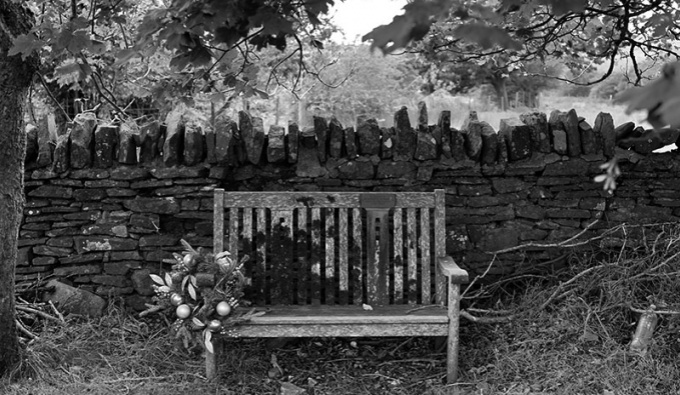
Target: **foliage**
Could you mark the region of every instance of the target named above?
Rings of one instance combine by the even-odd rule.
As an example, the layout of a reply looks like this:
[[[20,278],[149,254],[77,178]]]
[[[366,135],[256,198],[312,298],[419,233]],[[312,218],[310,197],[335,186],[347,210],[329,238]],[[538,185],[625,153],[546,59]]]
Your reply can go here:
[[[609,66],[600,78],[585,83],[593,83],[604,79],[614,71],[614,63],[626,58],[630,61],[635,82],[640,82],[645,70],[640,67],[639,57],[656,59],[679,55],[674,44],[680,29],[676,22],[680,19],[680,8],[677,1],[597,0],[510,0],[488,1],[444,0],[415,0],[404,7],[404,15],[397,16],[390,25],[375,29],[363,38],[372,41],[372,47],[388,52],[405,47],[413,40],[422,40],[423,46],[418,51],[429,53],[450,52],[460,63],[486,59],[495,56],[505,56],[509,65],[517,67],[523,63],[534,60],[543,61],[549,57],[556,58],[572,70],[585,70],[593,63],[607,62]]]
[[[318,0],[302,2],[287,0],[270,1],[218,0],[189,1],[185,0],[101,1],[84,2],[73,0],[32,0],[28,3],[36,17],[36,22],[31,32],[16,38],[11,53],[25,57],[37,51],[43,62],[42,74],[49,93],[57,92],[57,102],[65,95],[60,86],[78,91],[89,102],[86,108],[98,108],[103,105],[120,117],[125,117],[125,99],[153,96],[159,104],[181,100],[189,103],[197,93],[209,93],[212,100],[221,103],[239,96],[267,95],[256,83],[258,70],[253,53],[268,47],[285,50],[292,38],[300,54],[305,46],[320,49],[329,32],[322,17],[334,0]]]

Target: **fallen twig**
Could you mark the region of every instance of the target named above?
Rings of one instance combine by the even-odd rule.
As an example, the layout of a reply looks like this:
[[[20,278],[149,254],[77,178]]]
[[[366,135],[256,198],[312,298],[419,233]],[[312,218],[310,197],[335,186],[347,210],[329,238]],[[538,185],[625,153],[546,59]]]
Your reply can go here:
[[[563,283],[560,283],[555,290],[547,300],[541,305],[539,309],[542,310],[546,308],[564,287],[576,281],[576,280],[593,271],[604,267],[617,265],[619,263],[607,263],[588,268],[577,274],[569,280]]]
[[[56,322],[60,324],[63,324],[64,322],[58,318],[50,315],[46,313],[39,310],[20,305],[16,305],[15,308],[18,310],[33,314],[52,321]]]
[[[477,317],[472,315],[465,310],[460,310],[460,316],[472,322],[484,324],[506,323],[513,320],[516,316],[515,314],[511,315],[504,316],[488,317]]]
[[[53,302],[51,300],[47,302],[51,307],[54,312],[61,321],[65,323],[65,319],[61,312],[57,309]]]
[[[138,316],[140,318],[145,316],[151,314],[164,310],[166,308],[165,306],[155,305],[146,304],[147,309],[139,313]]]
[[[30,331],[25,327],[23,325],[19,320],[15,320],[15,323],[19,331],[25,335],[32,340],[37,338],[38,336],[33,333]]]
[[[653,312],[654,314],[667,315],[680,315],[680,311],[676,310],[661,310],[651,309],[653,310],[647,309],[638,309],[631,306],[629,306],[630,310],[636,313],[642,314],[650,312]]]

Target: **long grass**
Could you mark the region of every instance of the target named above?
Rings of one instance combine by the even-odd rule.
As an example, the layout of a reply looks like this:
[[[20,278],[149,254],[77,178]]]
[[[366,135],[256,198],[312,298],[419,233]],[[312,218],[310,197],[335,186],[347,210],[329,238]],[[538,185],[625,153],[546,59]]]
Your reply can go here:
[[[486,292],[475,300],[466,300],[464,305],[515,311],[515,319],[505,324],[475,324],[464,321],[461,330],[460,380],[455,387],[463,394],[680,394],[680,320],[676,314],[661,315],[649,350],[644,356],[628,350],[639,314],[632,309],[646,309],[653,303],[658,310],[675,311],[680,309],[680,226],[673,224],[640,226],[620,226],[588,248],[567,251],[569,265],[552,273],[520,273],[501,282],[486,284]],[[92,320],[71,319],[66,326],[48,326],[32,329],[40,332],[40,338],[27,346],[22,379],[0,381],[0,393],[9,395],[28,394],[279,394],[283,385],[301,389],[308,394],[445,394],[451,387],[445,385],[445,354],[431,338],[352,339],[301,339],[278,344],[262,339],[229,340],[224,342],[225,352],[218,381],[205,381],[201,350],[186,351],[168,335],[167,326],[159,317],[141,320],[113,306],[102,319]]]

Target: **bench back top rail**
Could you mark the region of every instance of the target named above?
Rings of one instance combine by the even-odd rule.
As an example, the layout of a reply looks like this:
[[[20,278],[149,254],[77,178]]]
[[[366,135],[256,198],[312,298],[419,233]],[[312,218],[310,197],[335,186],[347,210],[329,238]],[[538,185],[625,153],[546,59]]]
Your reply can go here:
[[[214,219],[214,251],[223,251],[225,246],[235,260],[248,255],[245,272],[251,283],[246,290],[246,298],[258,305],[348,305],[427,304],[444,302],[446,291],[445,279],[436,271],[436,258],[445,255],[445,190],[430,192],[228,192],[216,188]]]

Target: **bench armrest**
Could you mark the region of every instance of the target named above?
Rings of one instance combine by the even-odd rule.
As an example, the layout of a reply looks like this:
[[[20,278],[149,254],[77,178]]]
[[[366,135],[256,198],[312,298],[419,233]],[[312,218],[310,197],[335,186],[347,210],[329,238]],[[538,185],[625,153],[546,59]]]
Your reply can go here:
[[[468,274],[465,270],[460,268],[455,262],[452,257],[448,256],[438,257],[438,267],[442,274],[449,278],[452,282],[457,283],[468,283]]]

